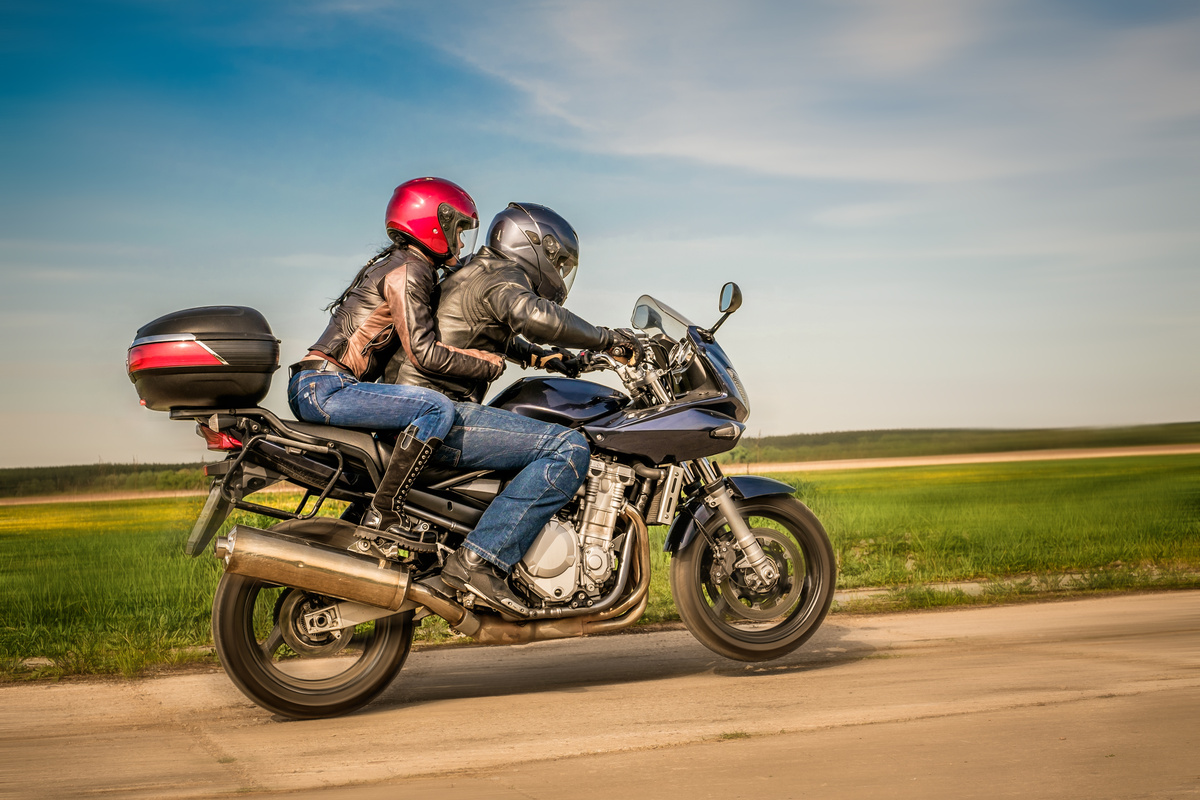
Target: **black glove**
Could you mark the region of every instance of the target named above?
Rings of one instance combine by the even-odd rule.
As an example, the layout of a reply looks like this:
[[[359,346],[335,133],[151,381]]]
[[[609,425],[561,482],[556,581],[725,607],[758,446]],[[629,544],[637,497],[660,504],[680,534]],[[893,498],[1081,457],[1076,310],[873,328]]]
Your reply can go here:
[[[571,378],[577,377],[581,372],[583,365],[582,361],[578,357],[566,358],[557,357],[544,360],[543,368],[550,372],[554,372],[559,373]]]
[[[610,329],[614,342],[607,348],[606,352],[621,362],[632,366],[638,363],[642,357],[642,351],[641,344],[633,332],[627,329]]]
[[[574,354],[567,349],[555,346],[549,347],[532,346],[528,364],[523,365],[567,374],[555,365],[560,365],[564,360],[574,359]]]

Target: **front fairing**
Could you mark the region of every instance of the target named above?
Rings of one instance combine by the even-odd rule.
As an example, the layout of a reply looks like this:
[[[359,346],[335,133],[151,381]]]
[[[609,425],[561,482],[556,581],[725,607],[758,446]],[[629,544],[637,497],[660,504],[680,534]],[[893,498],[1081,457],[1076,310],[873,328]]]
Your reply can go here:
[[[714,338],[695,325],[688,329],[688,336],[696,352],[697,356],[686,371],[673,377],[673,390],[679,399],[690,398],[702,400],[704,405],[743,423],[747,420],[750,412],[748,396],[729,358]]]
[[[695,400],[684,399],[667,405],[640,409],[629,409],[586,425],[581,428],[591,441],[603,449],[636,456],[657,464],[682,462],[718,454],[734,448],[745,427],[726,415]]]

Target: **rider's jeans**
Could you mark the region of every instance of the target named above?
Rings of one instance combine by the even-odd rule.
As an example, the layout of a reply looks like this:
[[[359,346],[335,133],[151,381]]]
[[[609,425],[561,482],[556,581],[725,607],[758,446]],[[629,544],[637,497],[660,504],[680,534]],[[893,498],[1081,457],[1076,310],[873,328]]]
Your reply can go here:
[[[587,439],[579,432],[554,424],[523,417],[511,412],[471,403],[455,403],[455,422],[431,461],[444,466],[472,469],[521,470],[485,511],[464,545],[480,556],[508,571],[518,562],[541,530],[559,509],[573,497],[586,478],[590,457]]]
[[[289,406],[298,419],[313,423],[378,430],[405,430],[410,424],[416,426],[418,439],[424,443],[432,437],[444,440],[455,418],[454,403],[441,393],[427,388],[404,385],[360,382],[351,375],[307,370],[296,374],[289,383],[288,396]]]

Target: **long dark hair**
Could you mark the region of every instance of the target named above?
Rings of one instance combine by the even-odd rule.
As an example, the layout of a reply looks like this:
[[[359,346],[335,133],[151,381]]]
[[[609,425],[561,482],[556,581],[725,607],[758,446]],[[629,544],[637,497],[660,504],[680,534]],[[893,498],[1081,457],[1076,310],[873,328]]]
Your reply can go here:
[[[354,289],[360,286],[371,267],[398,250],[400,246],[394,243],[389,243],[371,258],[359,271],[349,285],[339,297],[331,302],[324,310],[332,313],[337,311],[348,298]]]

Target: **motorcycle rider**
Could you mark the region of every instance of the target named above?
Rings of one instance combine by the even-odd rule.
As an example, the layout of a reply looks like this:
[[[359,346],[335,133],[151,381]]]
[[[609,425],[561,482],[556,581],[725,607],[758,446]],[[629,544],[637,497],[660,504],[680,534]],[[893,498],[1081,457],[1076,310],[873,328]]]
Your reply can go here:
[[[411,485],[447,433],[454,419],[453,404],[440,392],[414,385],[375,383],[395,351],[403,352],[414,370],[423,375],[450,375],[462,380],[489,381],[499,376],[505,366],[497,354],[453,347],[439,341],[433,317],[432,303],[440,268],[455,264],[458,254],[472,250],[479,223],[475,203],[463,189],[450,181],[429,177],[407,181],[396,188],[386,210],[386,231],[392,243],[363,266],[343,294],[328,307],[331,317],[327,327],[305,357],[291,368],[288,397],[293,414],[308,422],[402,432],[363,523],[383,530],[401,521],[400,510]]]
[[[508,586],[505,578],[555,513],[572,498],[587,477],[591,449],[581,432],[480,404],[493,377],[437,375],[422,371],[406,352],[397,352],[387,368],[386,380],[439,390],[456,400],[454,423],[433,460],[440,465],[470,469],[521,470],[487,508],[462,547],[449,556],[441,575],[449,586],[476,594],[492,605],[525,614],[529,611]],[[641,350],[630,332],[594,326],[562,307],[577,272],[579,252],[578,236],[568,222],[550,208],[530,203],[512,203],[490,224],[487,245],[441,283],[435,320],[443,342],[450,346],[504,355],[522,364],[569,372],[557,346],[609,350],[628,356]]]

